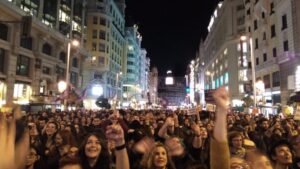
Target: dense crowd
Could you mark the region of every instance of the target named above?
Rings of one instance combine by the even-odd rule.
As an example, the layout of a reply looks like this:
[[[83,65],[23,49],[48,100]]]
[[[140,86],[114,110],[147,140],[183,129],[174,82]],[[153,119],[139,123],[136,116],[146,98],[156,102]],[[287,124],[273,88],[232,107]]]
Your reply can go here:
[[[73,111],[28,113],[15,123],[12,116],[6,116],[1,112],[0,135],[0,169],[16,169],[20,168],[35,169],[129,169],[237,169],[300,169],[300,122],[294,121],[292,117],[283,117],[275,115],[267,118],[260,114],[253,114],[230,112],[228,108],[229,99],[227,91],[222,88],[213,93],[217,108],[215,112],[201,112],[191,115],[185,110],[178,110],[174,111],[164,110],[103,110],[95,111],[81,110]]]

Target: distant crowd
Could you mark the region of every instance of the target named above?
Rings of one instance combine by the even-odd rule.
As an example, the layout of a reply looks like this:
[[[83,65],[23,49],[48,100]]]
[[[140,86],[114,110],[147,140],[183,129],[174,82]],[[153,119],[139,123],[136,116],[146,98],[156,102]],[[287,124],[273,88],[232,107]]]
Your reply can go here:
[[[294,120],[292,116],[288,117],[283,117],[276,115],[267,118],[260,114],[237,113],[228,111],[228,104],[229,100],[227,91],[222,88],[213,93],[217,108],[215,112],[201,111],[192,116],[185,110],[101,110],[97,111],[85,110],[54,112],[26,113],[26,116],[15,121],[13,117],[0,112],[0,169],[17,169],[21,168],[32,169],[211,169],[300,169],[300,122]]]

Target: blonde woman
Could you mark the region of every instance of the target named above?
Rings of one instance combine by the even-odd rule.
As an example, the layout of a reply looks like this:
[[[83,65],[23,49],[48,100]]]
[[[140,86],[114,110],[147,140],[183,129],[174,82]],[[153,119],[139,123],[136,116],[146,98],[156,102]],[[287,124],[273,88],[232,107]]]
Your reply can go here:
[[[146,154],[144,154],[142,162],[143,169],[175,169],[174,165],[169,155],[167,148],[161,143],[156,143],[154,147]]]

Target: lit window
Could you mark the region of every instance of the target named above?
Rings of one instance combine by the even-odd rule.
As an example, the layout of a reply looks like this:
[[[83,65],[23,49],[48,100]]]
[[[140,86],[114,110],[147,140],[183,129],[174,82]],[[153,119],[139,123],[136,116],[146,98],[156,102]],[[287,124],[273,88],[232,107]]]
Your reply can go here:
[[[239,86],[239,93],[244,93],[244,86],[245,85],[241,84]]]
[[[226,84],[228,84],[229,78],[228,72],[227,71],[224,75],[225,80],[224,78],[225,85]]]

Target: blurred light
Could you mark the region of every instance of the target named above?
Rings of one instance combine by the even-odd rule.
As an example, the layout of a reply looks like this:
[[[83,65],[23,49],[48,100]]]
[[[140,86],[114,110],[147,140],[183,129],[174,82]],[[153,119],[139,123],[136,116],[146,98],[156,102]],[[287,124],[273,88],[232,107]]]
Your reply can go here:
[[[72,40],[72,45],[75,46],[79,46],[79,41],[77,40]]]
[[[103,93],[103,87],[100,85],[96,85],[92,87],[92,94],[96,96],[101,96]]]
[[[134,49],[132,45],[129,45],[128,48],[129,50],[133,50]]]
[[[244,41],[248,38],[245,36],[241,36],[240,39],[242,41]]]
[[[67,83],[64,81],[60,81],[58,84],[58,89],[60,93],[61,93],[66,90],[67,86]]]
[[[173,77],[166,77],[165,82],[166,85],[173,85],[174,84],[174,80]]]

